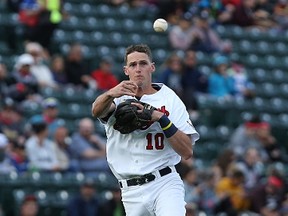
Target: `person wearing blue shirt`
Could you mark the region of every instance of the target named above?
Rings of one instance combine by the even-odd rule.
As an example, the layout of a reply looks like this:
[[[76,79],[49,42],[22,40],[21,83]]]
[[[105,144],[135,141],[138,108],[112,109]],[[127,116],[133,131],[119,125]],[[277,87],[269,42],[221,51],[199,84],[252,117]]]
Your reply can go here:
[[[211,96],[226,98],[232,97],[235,91],[234,84],[235,83],[233,77],[228,75],[227,73],[227,69],[229,62],[229,60],[224,56],[220,55],[215,57],[213,62],[214,64],[215,71],[209,76],[208,81],[208,92]]]

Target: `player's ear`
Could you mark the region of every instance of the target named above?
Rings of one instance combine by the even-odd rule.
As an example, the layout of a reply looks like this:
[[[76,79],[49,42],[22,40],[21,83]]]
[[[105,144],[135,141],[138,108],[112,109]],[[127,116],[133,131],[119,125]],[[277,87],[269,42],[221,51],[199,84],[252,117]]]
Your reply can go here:
[[[151,65],[152,72],[154,72],[156,70],[155,63],[156,62],[152,62]]]
[[[125,74],[125,75],[129,76],[127,69],[127,66],[123,66],[123,70]]]

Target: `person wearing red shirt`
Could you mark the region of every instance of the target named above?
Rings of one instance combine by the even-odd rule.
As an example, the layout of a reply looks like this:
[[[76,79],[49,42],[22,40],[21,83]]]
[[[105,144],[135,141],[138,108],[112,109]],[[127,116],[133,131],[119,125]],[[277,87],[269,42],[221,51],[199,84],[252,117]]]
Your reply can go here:
[[[110,57],[106,57],[102,58],[99,64],[99,68],[95,70],[91,73],[92,78],[95,79],[95,80],[97,84],[97,88],[100,90],[109,90],[109,89],[114,87],[115,86],[119,83],[118,78],[114,75],[112,71],[113,61]]]

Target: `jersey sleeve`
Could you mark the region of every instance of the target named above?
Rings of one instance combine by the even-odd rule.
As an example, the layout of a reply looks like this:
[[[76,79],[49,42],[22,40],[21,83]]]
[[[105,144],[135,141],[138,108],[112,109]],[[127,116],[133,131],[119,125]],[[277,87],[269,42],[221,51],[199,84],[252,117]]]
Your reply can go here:
[[[181,100],[176,94],[173,100],[171,111],[171,116],[170,114],[169,118],[174,124],[177,128],[188,135],[191,135],[193,140],[193,145],[200,137],[199,133],[197,132],[192,122],[189,117],[189,115],[186,108],[184,104]]]

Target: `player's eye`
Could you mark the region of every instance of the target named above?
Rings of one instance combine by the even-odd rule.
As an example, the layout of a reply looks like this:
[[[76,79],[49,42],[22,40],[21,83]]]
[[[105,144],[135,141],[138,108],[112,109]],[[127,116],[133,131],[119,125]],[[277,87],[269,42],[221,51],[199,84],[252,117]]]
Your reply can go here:
[[[149,63],[145,61],[141,61],[139,64],[142,66],[147,65]]]
[[[134,62],[135,63],[131,63],[130,62],[129,67],[134,67],[138,64]]]

